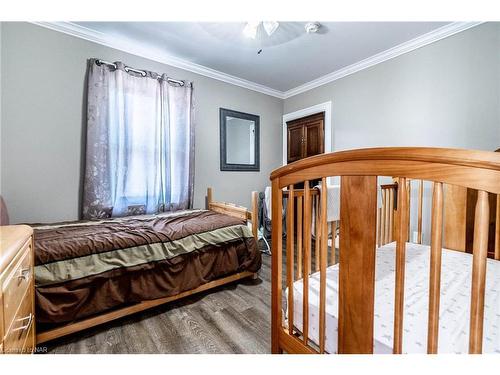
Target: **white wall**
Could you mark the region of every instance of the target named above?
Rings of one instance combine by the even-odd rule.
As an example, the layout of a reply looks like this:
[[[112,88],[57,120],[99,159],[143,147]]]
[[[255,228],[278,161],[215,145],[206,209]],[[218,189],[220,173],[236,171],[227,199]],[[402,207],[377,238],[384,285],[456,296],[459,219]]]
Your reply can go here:
[[[328,84],[284,100],[284,114],[332,100],[333,151],[368,147],[407,146],[449,147],[488,150],[492,151],[500,147],[500,23],[487,23],[460,33]],[[429,242],[431,198],[431,186],[426,184],[424,203],[424,242]],[[417,183],[412,190],[412,232],[417,228]]]
[[[334,150],[382,146],[430,146],[453,147],[493,150],[500,146],[500,23],[486,23],[354,74],[285,100],[284,114],[327,101],[332,100],[333,146]]]
[[[86,62],[88,58],[96,57],[111,61],[120,60],[131,66],[166,73],[171,77],[193,81],[195,109],[195,207],[204,207],[206,188],[211,185],[214,189],[214,198],[250,207],[252,190],[263,190],[268,183],[270,171],[281,164],[281,147],[275,147],[275,141],[281,137],[282,100],[166,65],[27,23],[4,23],[1,38],[2,43],[1,88],[4,94],[2,98],[1,176],[2,180],[0,190],[8,206],[12,222],[44,222],[77,219],[79,208],[86,110],[85,105],[85,82]],[[221,172],[219,166],[219,107],[260,115],[261,145],[261,172]]]

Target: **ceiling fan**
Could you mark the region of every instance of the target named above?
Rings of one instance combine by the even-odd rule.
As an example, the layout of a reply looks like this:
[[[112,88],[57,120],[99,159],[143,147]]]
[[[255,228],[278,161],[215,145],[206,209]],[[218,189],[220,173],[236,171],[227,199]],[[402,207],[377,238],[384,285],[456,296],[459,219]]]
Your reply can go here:
[[[279,27],[280,23],[276,21],[249,21],[244,25],[243,32],[244,36],[248,38],[253,40],[257,40],[260,44],[257,53],[259,55],[263,52],[263,47],[264,39],[259,36],[257,39],[257,35],[261,35],[265,32],[269,38],[276,32]],[[308,22],[303,25],[306,33],[311,34],[317,33],[321,27],[321,24],[318,22]],[[282,40],[286,34],[291,34],[286,32],[286,24],[285,26],[285,32],[281,32],[279,37],[272,39],[275,44],[281,44],[294,38]],[[271,38],[265,40],[267,46],[274,44],[268,44]],[[261,26],[264,31],[259,33]]]
[[[243,34],[247,37],[252,39],[256,39],[258,32],[260,26],[262,25],[262,27],[266,33],[269,38],[277,29],[281,25],[276,21],[250,21],[245,24],[243,31]],[[320,22],[307,22],[304,26],[306,33],[310,34],[317,33],[321,26]]]

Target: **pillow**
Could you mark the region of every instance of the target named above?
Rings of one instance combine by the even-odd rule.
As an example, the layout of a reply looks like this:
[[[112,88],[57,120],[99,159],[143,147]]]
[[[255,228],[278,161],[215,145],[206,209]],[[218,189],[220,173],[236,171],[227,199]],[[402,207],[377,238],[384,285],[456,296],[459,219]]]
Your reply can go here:
[[[112,217],[113,206],[107,207],[98,206],[93,208],[89,210],[88,214],[88,218],[91,220],[96,220],[107,219]]]
[[[139,204],[137,205],[129,205],[127,209],[127,216],[138,215],[142,215],[146,214],[146,205],[143,205]]]

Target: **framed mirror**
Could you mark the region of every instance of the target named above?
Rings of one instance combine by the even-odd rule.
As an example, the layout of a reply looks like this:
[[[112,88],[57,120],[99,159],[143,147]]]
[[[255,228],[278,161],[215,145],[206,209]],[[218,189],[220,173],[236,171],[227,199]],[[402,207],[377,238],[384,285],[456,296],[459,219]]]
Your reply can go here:
[[[260,157],[259,152],[260,148],[259,139],[259,135],[260,117],[256,115],[220,108],[220,171],[260,171]]]

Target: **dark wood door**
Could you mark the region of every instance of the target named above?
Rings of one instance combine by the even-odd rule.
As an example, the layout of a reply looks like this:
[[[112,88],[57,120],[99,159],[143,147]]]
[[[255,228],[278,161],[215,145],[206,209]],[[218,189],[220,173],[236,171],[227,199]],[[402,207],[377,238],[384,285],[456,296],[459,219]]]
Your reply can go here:
[[[305,152],[304,157],[313,156],[319,154],[324,153],[323,120],[306,124],[304,128],[305,137]]]
[[[287,164],[301,159],[307,157],[319,154],[324,153],[324,113],[320,113],[314,115],[294,120],[287,123],[287,142],[288,146],[287,153]]]
[[[290,163],[302,159],[304,154],[304,128],[302,124],[295,124],[297,125],[288,126],[288,138],[287,142],[288,146],[287,155],[287,162]]]

